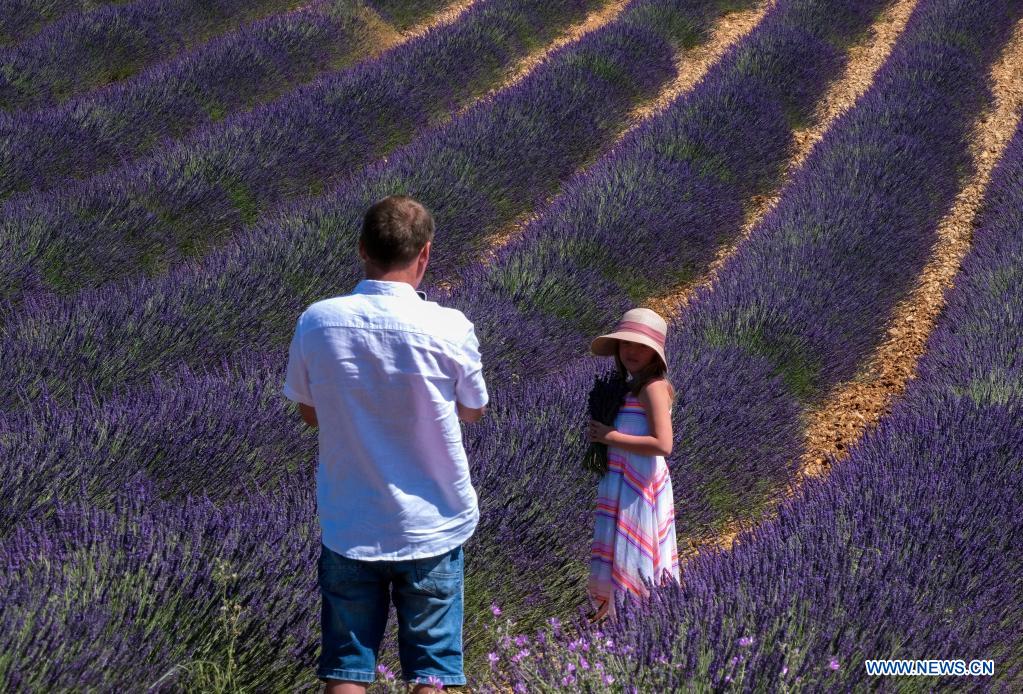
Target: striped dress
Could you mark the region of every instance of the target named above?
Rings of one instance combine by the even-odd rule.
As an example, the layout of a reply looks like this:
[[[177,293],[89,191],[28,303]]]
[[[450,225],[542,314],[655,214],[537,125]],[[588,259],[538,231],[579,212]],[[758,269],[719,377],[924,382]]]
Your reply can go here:
[[[659,585],[668,575],[678,581],[679,569],[674,518],[674,499],[669,471],[663,457],[634,454],[613,446],[608,447],[608,471],[599,482],[589,585],[590,595],[598,601],[606,600],[615,592],[627,592],[640,597],[648,595],[643,578]],[[614,427],[626,435],[649,435],[650,431],[644,406],[637,397],[627,394],[615,420]]]

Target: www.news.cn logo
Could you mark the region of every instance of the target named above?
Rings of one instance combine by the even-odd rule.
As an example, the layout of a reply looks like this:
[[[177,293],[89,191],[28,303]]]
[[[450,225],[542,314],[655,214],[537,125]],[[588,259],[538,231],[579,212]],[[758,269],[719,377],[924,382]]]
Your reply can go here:
[[[968,663],[964,660],[867,660],[865,663],[867,674],[873,676],[993,676],[994,672],[994,660],[973,660]]]

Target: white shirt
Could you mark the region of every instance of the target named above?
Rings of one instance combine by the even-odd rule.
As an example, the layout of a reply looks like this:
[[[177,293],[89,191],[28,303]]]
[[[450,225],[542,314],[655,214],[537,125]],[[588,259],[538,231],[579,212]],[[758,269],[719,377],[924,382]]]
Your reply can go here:
[[[300,316],[290,349],[284,393],[290,399],[315,407],[319,426],[318,509],[324,546],[347,557],[362,560],[404,560],[439,556],[461,545],[472,535],[478,520],[477,495],[471,483],[455,402],[470,408],[482,408],[488,401],[474,326],[459,310],[442,307],[403,282],[362,280],[351,295],[316,302]]]

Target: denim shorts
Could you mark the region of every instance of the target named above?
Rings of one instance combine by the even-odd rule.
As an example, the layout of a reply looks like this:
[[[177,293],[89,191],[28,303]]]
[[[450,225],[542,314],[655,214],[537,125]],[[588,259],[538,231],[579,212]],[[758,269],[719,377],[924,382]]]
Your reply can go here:
[[[461,547],[438,557],[399,561],[364,561],[349,559],[322,545],[318,573],[322,599],[321,619],[322,646],[317,675],[322,680],[372,682],[376,676],[376,660],[387,622],[390,600],[395,604],[399,631],[399,655],[403,679],[425,683],[432,677],[446,685],[466,684],[463,668],[462,639],[463,600],[463,555]]]

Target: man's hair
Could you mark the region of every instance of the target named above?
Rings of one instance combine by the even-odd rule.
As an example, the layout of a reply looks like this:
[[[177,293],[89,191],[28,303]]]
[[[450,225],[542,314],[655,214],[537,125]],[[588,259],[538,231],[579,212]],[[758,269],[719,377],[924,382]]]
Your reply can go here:
[[[426,244],[433,239],[435,227],[432,215],[422,204],[407,196],[393,195],[379,201],[369,208],[364,217],[360,240],[370,260],[382,270],[404,267],[414,260]]]

